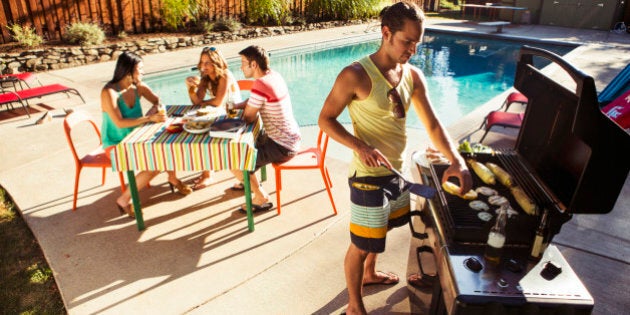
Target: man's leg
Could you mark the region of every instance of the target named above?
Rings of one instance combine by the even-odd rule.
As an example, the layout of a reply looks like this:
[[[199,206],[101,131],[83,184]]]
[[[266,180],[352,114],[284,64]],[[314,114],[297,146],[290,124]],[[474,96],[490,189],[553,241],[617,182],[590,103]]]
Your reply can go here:
[[[376,271],[376,261],[378,254],[374,253],[368,253],[364,263],[363,280],[363,285],[378,284],[388,285],[395,284],[399,282],[399,277],[393,273],[380,271]]]
[[[350,244],[344,260],[344,265],[345,275],[349,299],[348,306],[346,310],[346,314],[367,314],[362,298],[363,269],[366,258],[369,254],[355,246],[354,244]]]
[[[252,199],[252,203],[257,205],[261,205],[265,203],[269,202],[269,196],[260,185],[260,184],[254,172],[250,172],[250,182],[251,190],[254,194],[254,198]],[[232,172],[239,182],[243,182],[243,171],[237,170],[231,170]]]

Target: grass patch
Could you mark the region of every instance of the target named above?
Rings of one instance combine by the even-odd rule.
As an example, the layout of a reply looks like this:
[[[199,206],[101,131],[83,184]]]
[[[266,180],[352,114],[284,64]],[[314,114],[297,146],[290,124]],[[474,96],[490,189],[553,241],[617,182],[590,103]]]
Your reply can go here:
[[[64,305],[50,269],[39,246],[32,233],[22,218],[5,190],[0,187],[0,314],[66,314]]]

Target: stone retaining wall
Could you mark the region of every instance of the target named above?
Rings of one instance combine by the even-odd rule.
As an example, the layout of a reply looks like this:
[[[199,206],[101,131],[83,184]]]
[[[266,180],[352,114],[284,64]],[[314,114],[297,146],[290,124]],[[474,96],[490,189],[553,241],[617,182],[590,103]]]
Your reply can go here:
[[[248,39],[265,36],[270,36],[350,25],[366,23],[360,19],[352,21],[334,21],[294,26],[260,27],[250,27],[234,32],[216,32],[200,35],[159,37],[136,40],[122,40],[118,43],[106,44],[91,46],[75,46],[43,48],[20,52],[0,53],[0,73],[37,72],[60,69],[107,61],[114,60],[124,51],[131,51],[141,55],[159,53],[187,48]]]

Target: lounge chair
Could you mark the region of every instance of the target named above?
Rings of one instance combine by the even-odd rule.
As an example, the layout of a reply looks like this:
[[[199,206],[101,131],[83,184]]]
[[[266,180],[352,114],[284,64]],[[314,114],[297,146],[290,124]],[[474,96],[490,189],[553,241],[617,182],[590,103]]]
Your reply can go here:
[[[36,82],[39,86],[43,86],[35,74],[31,72],[24,72],[22,73],[12,74],[8,74],[0,75],[0,80],[3,88],[9,84],[11,84],[14,90],[17,90],[16,86],[19,82],[20,89],[24,89],[24,84],[28,88],[34,87],[31,85]]]
[[[12,109],[10,110],[14,110],[13,103],[20,103],[26,112],[29,118],[30,118],[30,113],[27,106],[25,105],[23,101],[17,93],[12,91],[8,91],[1,94],[0,95],[0,106],[5,105],[7,106],[7,110]]]
[[[59,84],[51,84],[22,90],[5,92],[0,95],[0,105],[4,105],[11,104],[16,102],[20,102],[26,111],[30,118],[30,114],[28,110],[28,100],[34,98],[38,98],[49,95],[53,94],[62,93],[71,93],[79,96],[84,104],[85,101],[81,94],[75,89]]]

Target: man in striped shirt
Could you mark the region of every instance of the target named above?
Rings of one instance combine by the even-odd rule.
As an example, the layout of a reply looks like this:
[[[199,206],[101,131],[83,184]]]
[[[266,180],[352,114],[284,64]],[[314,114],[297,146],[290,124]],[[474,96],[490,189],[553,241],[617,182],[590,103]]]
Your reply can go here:
[[[269,59],[265,50],[258,46],[250,46],[239,52],[241,59],[241,68],[246,78],[253,78],[254,80],[249,99],[239,104],[235,104],[235,108],[240,108],[244,109],[242,118],[248,123],[256,121],[259,115],[262,120],[264,129],[260,133],[256,142],[257,153],[256,170],[265,165],[272,163],[282,163],[291,159],[299,150],[301,137],[298,124],[294,117],[288,87],[280,74],[269,68]],[[267,211],[274,205],[269,201],[269,196],[260,185],[253,170],[250,174],[250,180],[254,197],[252,201],[252,210],[257,211]],[[233,189],[242,189],[243,172],[238,170],[233,170],[234,175],[242,182],[236,184]],[[242,205],[241,210],[245,212],[245,205]]]

